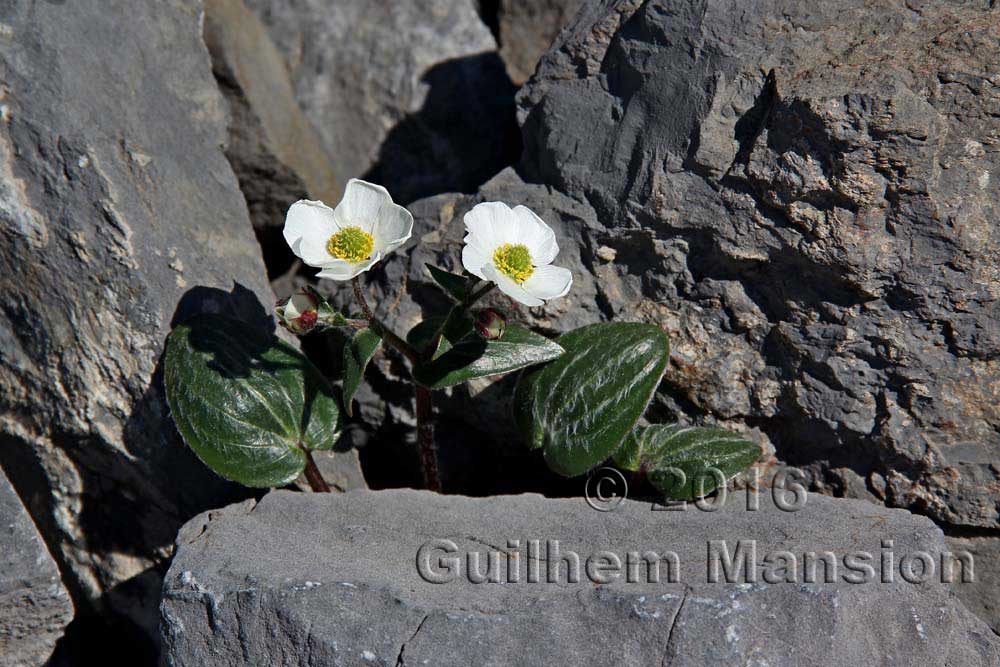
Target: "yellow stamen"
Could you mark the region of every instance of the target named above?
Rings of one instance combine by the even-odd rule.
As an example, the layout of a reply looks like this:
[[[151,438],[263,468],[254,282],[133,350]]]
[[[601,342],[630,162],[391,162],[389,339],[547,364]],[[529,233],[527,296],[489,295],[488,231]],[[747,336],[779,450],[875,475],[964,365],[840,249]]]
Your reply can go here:
[[[534,270],[530,253],[527,247],[521,244],[514,245],[510,244],[505,244],[494,251],[493,262],[497,269],[512,279],[516,283],[521,284],[533,274]]]
[[[370,258],[374,245],[374,237],[357,226],[350,226],[342,229],[337,233],[331,236],[327,244],[327,250],[331,256],[352,262],[360,262]]]

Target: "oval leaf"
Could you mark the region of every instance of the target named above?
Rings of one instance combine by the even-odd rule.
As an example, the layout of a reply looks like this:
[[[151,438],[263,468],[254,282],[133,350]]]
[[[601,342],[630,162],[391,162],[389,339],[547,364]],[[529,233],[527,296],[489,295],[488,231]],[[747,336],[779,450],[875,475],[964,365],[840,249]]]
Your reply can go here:
[[[439,286],[457,302],[461,302],[466,299],[469,293],[469,281],[465,276],[449,272],[431,264],[427,263],[425,265],[434,281]]]
[[[408,331],[405,338],[408,343],[419,351],[422,351],[432,343],[434,337],[446,321],[446,317],[442,316],[435,316],[419,322]]]
[[[510,326],[500,340],[487,341],[476,335],[467,335],[442,353],[439,348],[437,358],[414,367],[414,380],[431,389],[440,389],[460,384],[472,379],[503,374],[555,359],[563,353],[563,349],[559,344],[521,327]]]
[[[182,437],[202,461],[222,477],[253,487],[281,486],[294,480],[305,467],[305,450],[324,450],[332,448],[340,432],[340,414],[331,384],[300,352],[270,335],[233,318],[207,314],[194,317],[174,329],[168,339],[164,372],[166,395],[173,418]]]
[[[531,448],[544,447],[544,456],[551,470],[568,477],[582,474],[595,467],[617,451],[647,407],[666,368],[669,350],[666,334],[657,326],[638,323],[604,323],[587,326],[564,334],[557,340],[567,353],[544,367],[525,372],[515,389],[514,406],[516,419]]]
[[[629,470],[644,469],[652,485],[669,498],[694,500],[711,492],[751,466],[761,455],[757,445],[735,433],[719,428],[688,427],[676,425],[654,425],[637,430],[615,457],[615,464]]]
[[[353,415],[352,400],[363,379],[365,369],[380,347],[382,342],[382,337],[370,328],[357,330],[348,345],[344,346],[343,398],[346,411],[349,416]]]
[[[457,306],[445,317],[439,316],[431,317],[420,322],[409,330],[406,336],[407,342],[422,353],[426,354],[428,348],[440,331],[436,348],[429,358],[436,359],[453,346],[451,345],[473,332],[473,321],[465,315],[463,309]]]

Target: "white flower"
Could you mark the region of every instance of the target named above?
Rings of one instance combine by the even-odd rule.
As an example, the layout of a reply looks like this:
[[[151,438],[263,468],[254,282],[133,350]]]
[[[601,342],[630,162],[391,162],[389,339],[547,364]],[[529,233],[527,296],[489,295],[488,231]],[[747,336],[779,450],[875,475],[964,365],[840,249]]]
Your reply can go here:
[[[352,178],[346,186],[343,198],[334,210],[319,201],[301,200],[292,205],[287,214],[283,234],[292,251],[308,265],[322,269],[317,277],[343,281],[351,279],[370,268],[389,253],[411,237],[413,222],[412,215],[403,207],[393,203],[390,195],[383,187]]]
[[[566,295],[572,284],[572,273],[567,269],[551,265],[559,251],[553,230],[526,206],[519,205],[512,209],[500,202],[485,202],[477,205],[463,217],[467,232],[462,258],[465,269],[481,279],[493,282],[508,296],[527,306],[542,306],[545,301]]]

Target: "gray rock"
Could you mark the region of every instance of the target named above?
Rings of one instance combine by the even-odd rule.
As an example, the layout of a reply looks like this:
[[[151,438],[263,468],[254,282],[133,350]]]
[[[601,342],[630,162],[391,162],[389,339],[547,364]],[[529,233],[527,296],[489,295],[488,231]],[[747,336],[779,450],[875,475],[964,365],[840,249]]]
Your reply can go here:
[[[4,474],[0,469],[0,667],[32,667],[45,663],[66,626],[72,619],[74,611],[69,595],[61,581],[58,569],[29,515]]]
[[[358,492],[326,495],[272,492],[255,505],[252,501],[201,515],[181,530],[175,559],[166,578],[161,613],[167,665],[537,665],[673,665],[768,664],[772,666],[906,664],[994,665],[1000,658],[1000,641],[933,577],[919,586],[902,579],[920,553],[937,564],[946,550],[941,532],[928,519],[859,501],[813,496],[796,512],[781,512],[765,497],[756,511],[747,511],[743,495],[733,495],[722,511],[651,512],[649,504],[628,500],[614,512],[597,513],[581,499],[551,500],[532,495],[472,499],[413,491]],[[738,539],[746,550],[753,541],[761,571],[717,572],[719,583],[710,583],[710,548],[734,554]],[[826,583],[821,566],[810,584],[804,554],[828,552],[841,569]],[[875,568],[867,583],[848,583],[847,558],[868,553]],[[779,550],[801,559],[787,581],[773,582]],[[470,573],[487,574],[487,560],[496,558],[494,573],[502,583],[470,583]],[[570,551],[580,558],[578,582],[568,579]],[[895,564],[882,571],[881,558],[891,551]],[[892,573],[893,583],[880,583],[882,573]],[[457,551],[447,560],[448,541]]]
[[[360,464],[358,451],[354,449],[349,449],[345,451],[318,451],[313,454],[316,465],[324,479],[334,490],[343,491],[368,488]],[[295,486],[302,491],[309,491],[310,487],[303,473],[295,482]]]
[[[512,80],[518,85],[523,84],[533,73],[540,58],[548,49],[559,32],[570,20],[582,4],[584,0],[498,0],[497,19],[499,31],[500,52]]]
[[[213,71],[229,107],[229,136],[226,155],[234,169],[247,202],[253,224],[257,229],[283,225],[288,206],[305,197],[332,202],[339,201],[342,191],[334,172],[334,168],[317,132],[298,106],[284,58],[270,39],[266,28],[242,0],[208,0],[205,5],[204,37],[212,57]]]
[[[600,266],[601,257],[615,257],[596,284],[606,317],[642,317],[662,323],[672,335],[672,362],[655,410],[660,418],[743,423],[757,428],[784,461],[811,469],[819,486],[841,485],[843,468],[889,505],[909,508],[955,526],[998,527],[1000,419],[996,390],[1000,379],[1000,295],[997,193],[1000,70],[994,57],[1000,8],[988,3],[789,2],[626,1],[588,3],[559,37],[519,96],[527,178],[589,205],[600,226],[580,249],[584,265]],[[589,294],[573,292],[568,307],[591,303]]]
[[[457,270],[464,212],[484,198],[527,204],[557,229],[562,250],[559,260],[576,274],[572,293],[540,310],[512,309],[515,318],[544,331],[559,331],[602,319],[640,319],[661,324],[671,334],[672,364],[648,416],[652,420],[719,424],[749,434],[765,448],[764,475],[781,459],[805,469],[817,490],[910,508],[945,524],[997,531],[999,484],[995,353],[998,349],[996,197],[997,75],[990,32],[999,11],[980,4],[919,3],[908,8],[861,2],[724,4],[641,2],[588,2],[559,38],[519,97],[526,151],[521,177],[505,171],[473,196],[443,195],[414,203],[416,245],[368,276],[371,293],[402,331],[444,304],[427,286],[424,260]],[[529,460],[506,425],[509,381],[455,391],[441,403],[463,421],[441,451],[457,489],[478,492],[474,470],[518,471],[513,477],[529,485],[538,460]],[[379,429],[412,423],[410,398],[401,387],[399,365],[390,357],[376,365],[375,390],[361,394],[364,419]],[[991,584],[980,582],[962,595],[992,599]],[[397,298],[404,281],[418,289],[414,298]],[[990,549],[981,568],[995,567]]]
[[[953,552],[966,551],[973,556],[976,567],[974,582],[955,581],[954,588],[958,596],[968,608],[989,624],[995,633],[1000,634],[1000,538],[990,534],[973,534],[971,535],[950,535],[946,537],[948,548]]]
[[[513,116],[513,86],[496,51],[496,43],[476,11],[473,0],[415,0],[407,2],[304,0],[247,0],[270,30],[271,37],[286,57],[299,103],[322,137],[337,174],[344,178],[361,177],[385,185],[397,201],[407,202],[421,196],[448,191],[470,191],[518,157],[519,144]]]
[[[266,310],[273,298],[237,181],[221,149],[226,137],[226,117],[201,35],[201,3],[189,0],[83,0],[68,2],[0,3],[0,63],[4,80],[0,122],[0,372],[0,463],[26,504],[59,566],[79,611],[120,611],[155,637],[161,574],[178,527],[199,511],[244,497],[247,492],[216,477],[180,442],[166,413],[158,361],[172,323],[200,310],[228,311],[250,321],[271,322]]]

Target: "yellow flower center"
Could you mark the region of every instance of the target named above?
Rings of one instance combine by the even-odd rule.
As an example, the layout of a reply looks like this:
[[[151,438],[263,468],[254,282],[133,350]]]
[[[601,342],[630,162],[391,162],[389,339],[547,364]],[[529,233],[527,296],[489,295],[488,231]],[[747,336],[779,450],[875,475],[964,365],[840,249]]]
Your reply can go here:
[[[512,279],[516,283],[521,284],[533,274],[534,270],[530,253],[527,247],[521,244],[505,244],[494,251],[493,262],[497,269]]]
[[[374,237],[357,226],[348,226],[329,238],[327,249],[330,255],[336,258],[354,262],[366,260],[371,256],[374,245]]]

